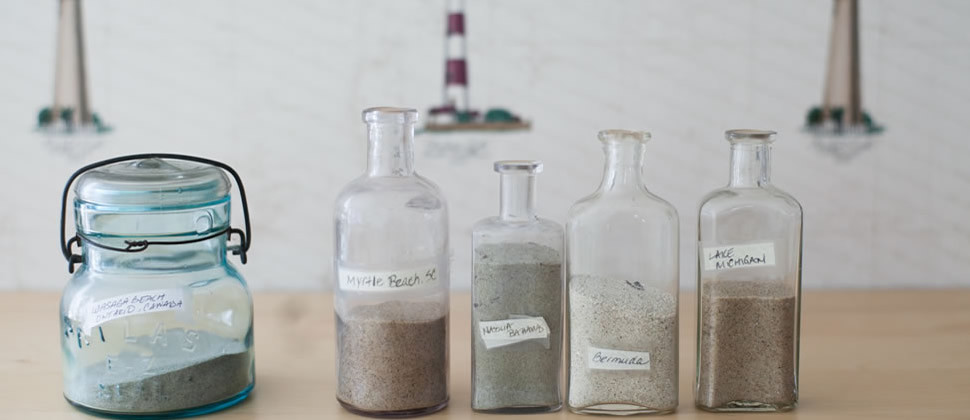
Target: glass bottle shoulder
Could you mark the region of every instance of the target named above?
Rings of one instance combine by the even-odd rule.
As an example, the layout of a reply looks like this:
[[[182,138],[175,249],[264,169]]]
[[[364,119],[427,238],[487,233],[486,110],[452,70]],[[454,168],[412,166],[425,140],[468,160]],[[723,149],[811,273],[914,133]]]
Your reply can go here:
[[[539,217],[529,221],[519,222],[512,222],[504,220],[498,216],[493,216],[479,220],[473,225],[472,232],[507,231],[523,231],[546,232],[561,232],[562,228],[559,223],[551,220]]]
[[[549,260],[561,260],[564,243],[564,231],[560,224],[547,219],[536,218],[531,221],[521,222],[510,222],[497,216],[484,219],[475,224],[472,231],[473,259],[478,263],[480,257],[490,253],[489,248],[493,246],[508,247],[506,251],[526,257],[533,254],[542,255]]]
[[[472,228],[472,232],[476,241],[501,242],[538,242],[553,245],[562,240],[564,230],[561,225],[554,221],[542,218],[536,218],[530,221],[520,222],[511,222],[495,216],[479,220]]]
[[[346,212],[352,209],[356,211],[378,211],[382,209],[392,211],[402,207],[417,209],[425,211],[446,211],[447,206],[440,188],[430,180],[415,173],[410,176],[401,177],[393,176],[361,176],[347,184],[339,194],[336,200],[336,209],[338,217],[346,216]]]
[[[569,224],[590,219],[600,219],[626,215],[648,224],[648,219],[662,218],[674,222],[678,221],[678,212],[672,204],[644,188],[641,188],[632,193],[606,193],[598,191],[577,201],[569,210],[567,218]]]
[[[802,205],[791,195],[777,187],[769,184],[750,188],[722,187],[711,192],[703,197],[699,209],[700,215],[715,215],[725,212],[742,209],[752,210],[757,209],[764,211],[773,211],[793,217],[802,218]]]

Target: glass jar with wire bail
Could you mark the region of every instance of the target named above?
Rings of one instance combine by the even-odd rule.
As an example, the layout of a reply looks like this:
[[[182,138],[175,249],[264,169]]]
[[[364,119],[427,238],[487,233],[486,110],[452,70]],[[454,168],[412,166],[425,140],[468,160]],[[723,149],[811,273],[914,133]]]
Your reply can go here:
[[[561,409],[562,401],[560,390],[562,346],[562,263],[563,229],[557,222],[537,217],[535,209],[535,175],[541,171],[543,163],[536,161],[497,161],[493,166],[500,175],[500,214],[477,222],[472,231],[472,408],[477,411],[503,413],[530,413],[555,411]]]
[[[143,154],[118,157],[85,166],[70,176],[62,196],[61,247],[73,276],[63,291],[60,308],[64,395],[72,405],[97,414],[118,417],[172,417],[202,414],[226,408],[246,398],[254,384],[252,301],[246,282],[226,258],[231,251],[245,263],[251,237],[245,191],[237,172],[223,163],[197,157],[168,154]],[[232,175],[239,190],[245,222],[245,231],[230,226],[230,182],[224,171]],[[76,235],[66,242],[66,206],[73,184]],[[232,235],[241,238],[237,246],[226,245]],[[80,254],[74,254],[73,245],[80,246]]]

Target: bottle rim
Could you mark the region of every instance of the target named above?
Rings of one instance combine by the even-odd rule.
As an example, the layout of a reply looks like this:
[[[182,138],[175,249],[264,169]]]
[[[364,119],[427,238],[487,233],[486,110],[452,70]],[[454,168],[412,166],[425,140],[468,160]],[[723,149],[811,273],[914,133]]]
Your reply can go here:
[[[525,173],[534,174],[542,172],[543,168],[543,164],[542,161],[536,160],[502,160],[494,162],[494,171],[501,174],[510,173]]]
[[[368,108],[362,111],[362,119],[364,123],[403,124],[412,124],[418,122],[418,111],[412,108],[396,107],[383,106]]]
[[[725,131],[725,138],[733,144],[738,143],[772,143],[775,141],[777,133],[775,131],[755,129],[733,129]]]
[[[651,133],[647,131],[643,130],[608,129],[599,131],[597,136],[600,141],[606,143],[606,142],[625,141],[634,141],[643,143],[649,141],[651,138]]]

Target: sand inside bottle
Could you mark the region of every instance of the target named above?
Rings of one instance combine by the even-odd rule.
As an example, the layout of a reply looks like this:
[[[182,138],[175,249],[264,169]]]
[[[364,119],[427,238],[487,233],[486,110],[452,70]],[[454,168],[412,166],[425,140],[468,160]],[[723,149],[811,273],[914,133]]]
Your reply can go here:
[[[65,396],[71,401],[84,407],[104,412],[123,414],[147,414],[164,413],[201,407],[233,398],[246,390],[253,382],[253,368],[252,353],[239,341],[227,339],[199,330],[196,342],[200,344],[190,352],[177,345],[152,347],[152,353],[148,355],[127,351],[87,367],[78,374],[65,380]],[[167,330],[163,339],[169,343],[181,343],[184,338],[184,331],[180,329]]]
[[[447,309],[441,303],[389,301],[378,304],[351,308],[346,315],[336,315],[338,348],[337,379],[337,399],[351,410],[374,413],[422,410],[440,406],[448,401],[447,384],[448,367],[447,344]]]
[[[638,281],[631,281],[614,278],[579,275],[571,278],[569,288],[570,363],[569,368],[569,406],[573,411],[626,413],[669,412],[676,409],[678,402],[678,333],[677,298],[671,294]],[[650,370],[602,370],[589,368],[589,347],[649,353]]]
[[[798,310],[795,292],[788,281],[721,281],[708,282],[702,286],[700,304],[699,372],[698,377],[697,404],[703,408],[722,409],[782,410],[793,407],[797,400],[796,373],[796,334]]]
[[[534,243],[500,243],[479,245],[475,250],[472,321],[473,340],[473,384],[472,407],[476,410],[518,409],[522,411],[547,411],[561,407],[560,383],[562,330],[562,261],[560,251]],[[549,327],[548,339],[525,341],[502,347],[488,349],[479,333],[479,322],[511,319],[516,316],[542,317]]]

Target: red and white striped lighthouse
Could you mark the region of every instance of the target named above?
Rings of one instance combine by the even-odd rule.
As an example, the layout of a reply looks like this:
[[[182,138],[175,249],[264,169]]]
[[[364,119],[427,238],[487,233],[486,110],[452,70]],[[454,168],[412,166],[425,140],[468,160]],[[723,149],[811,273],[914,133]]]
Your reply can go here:
[[[456,112],[467,112],[469,108],[468,87],[468,78],[466,54],[464,8],[464,0],[448,0],[445,52],[446,65],[445,70],[444,104],[453,107]]]

